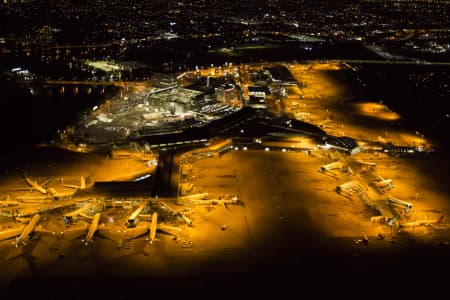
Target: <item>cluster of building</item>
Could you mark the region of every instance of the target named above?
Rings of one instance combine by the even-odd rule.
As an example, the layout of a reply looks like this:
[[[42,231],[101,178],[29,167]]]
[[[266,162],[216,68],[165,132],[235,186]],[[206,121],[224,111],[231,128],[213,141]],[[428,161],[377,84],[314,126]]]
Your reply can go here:
[[[391,50],[409,50],[415,53],[447,54],[449,48],[447,16],[450,8],[448,1],[364,1],[360,2],[348,1],[333,2],[325,1],[267,1],[263,3],[256,1],[235,2],[231,1],[131,1],[83,1],[71,2],[51,1],[44,4],[40,1],[10,1],[0,2],[1,14],[8,23],[0,32],[0,54],[35,54],[42,57],[66,55],[88,57],[134,55],[144,49],[157,48],[162,54],[166,50],[175,51],[184,50],[178,54],[182,60],[188,61],[199,52],[220,47],[236,47],[248,44],[268,43],[275,44],[288,41],[307,42],[306,50],[312,50],[315,42],[332,41],[363,41],[368,44],[389,45]],[[168,68],[171,59],[164,62]]]

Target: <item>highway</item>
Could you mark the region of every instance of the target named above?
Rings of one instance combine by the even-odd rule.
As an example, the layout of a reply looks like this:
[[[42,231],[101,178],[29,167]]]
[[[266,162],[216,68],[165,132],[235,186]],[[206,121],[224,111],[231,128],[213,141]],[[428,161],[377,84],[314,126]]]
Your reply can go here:
[[[358,64],[379,64],[402,65],[409,65],[436,66],[450,66],[450,62],[431,62],[419,60],[359,60],[346,59],[342,60],[324,60],[304,61],[307,63],[316,63],[320,64],[327,63],[337,63]]]

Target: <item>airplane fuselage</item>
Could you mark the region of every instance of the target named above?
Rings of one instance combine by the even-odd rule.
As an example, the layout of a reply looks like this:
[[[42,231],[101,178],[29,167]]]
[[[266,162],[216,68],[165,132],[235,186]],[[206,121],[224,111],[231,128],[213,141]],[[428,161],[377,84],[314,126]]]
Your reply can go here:
[[[342,168],[342,162],[338,161],[336,162],[330,163],[326,165],[321,166],[319,170],[320,171],[322,172],[334,169],[341,168]]]
[[[440,219],[434,219],[430,220],[418,220],[410,222],[402,223],[401,222],[400,227],[413,227],[418,226],[429,225],[438,224],[440,221]]]
[[[392,186],[392,179],[383,179],[385,180],[377,181],[373,182],[373,185],[377,187],[383,187]]]
[[[37,215],[34,215],[30,222],[25,226],[23,230],[19,236],[16,241],[16,245],[18,245],[22,243],[28,238],[29,234],[33,232],[36,226],[36,225],[40,218],[40,215],[36,214]]]
[[[86,242],[87,242],[91,241],[94,235],[98,229],[99,221],[100,221],[101,213],[96,213],[98,214],[95,214],[91,223],[89,227],[88,232],[86,236]]]
[[[0,207],[4,207],[11,206],[19,205],[20,203],[21,202],[17,201],[3,200],[5,201],[0,201]]]
[[[33,188],[44,194],[47,194],[47,190],[38,184],[36,183],[38,182],[33,182],[30,178],[26,177],[25,178],[26,182]]]
[[[150,242],[153,242],[156,236],[157,226],[157,222],[158,216],[157,212],[154,212],[152,215],[152,221],[150,226],[150,230],[149,237]]]

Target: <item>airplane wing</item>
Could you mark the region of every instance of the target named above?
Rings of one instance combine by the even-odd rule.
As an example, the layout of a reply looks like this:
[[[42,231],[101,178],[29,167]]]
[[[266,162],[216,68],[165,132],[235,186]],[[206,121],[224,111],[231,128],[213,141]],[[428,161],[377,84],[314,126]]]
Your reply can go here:
[[[167,225],[166,225],[162,223],[160,224],[158,224],[157,231],[161,233],[173,236],[177,236],[177,233],[181,232],[181,230],[180,228]]]
[[[55,178],[51,177],[47,179],[46,180],[39,184],[40,186],[44,187],[54,179]]]
[[[97,231],[97,234],[102,237],[110,240],[115,241],[123,240],[125,237],[125,235],[127,234],[120,230],[116,230],[111,228],[107,228],[104,226],[100,226]]]
[[[89,226],[89,224],[83,221],[79,221],[78,223],[70,228],[63,231],[63,236],[64,234],[65,239],[72,240],[82,236],[86,234]]]
[[[150,224],[149,222],[141,221],[135,228],[127,229],[127,231],[125,234],[125,239],[129,239],[128,240],[137,238],[142,236],[148,233],[149,232]]]
[[[63,184],[63,186],[68,188],[79,189],[80,187],[80,186],[69,184]]]
[[[146,224],[142,224],[142,225],[135,228],[128,228],[125,230],[120,230],[111,228],[103,225],[98,227],[97,234],[102,237],[113,241],[128,240],[134,239],[144,235],[148,233],[149,228]],[[143,223],[142,221],[140,224]]]
[[[131,229],[127,229],[127,231],[123,233],[123,238],[127,240],[129,240],[141,237],[141,236],[148,235],[150,231],[151,227],[151,222],[141,221],[136,227]],[[160,226],[159,224],[156,228],[159,233],[160,230]],[[163,232],[161,233],[165,233],[169,234],[171,233]]]
[[[22,226],[15,228],[7,229],[0,231],[0,240],[4,240],[17,236],[21,234],[25,226],[26,225],[22,225]]]
[[[58,192],[54,191],[56,192],[52,193],[52,196],[59,198],[69,197],[73,196],[75,192]]]
[[[63,232],[57,232],[50,230],[47,229],[42,227],[42,225],[38,225],[40,226],[36,226],[34,230],[36,232],[50,235],[54,235],[57,234],[62,235],[65,233]]]
[[[44,181],[43,183],[39,184],[35,181],[34,181],[21,172],[20,173],[23,178],[24,178],[28,185],[28,187],[16,188],[10,190],[13,191],[23,191],[36,190],[40,192],[45,194],[46,193],[46,189],[44,188],[52,179],[53,181],[53,177],[51,177]]]

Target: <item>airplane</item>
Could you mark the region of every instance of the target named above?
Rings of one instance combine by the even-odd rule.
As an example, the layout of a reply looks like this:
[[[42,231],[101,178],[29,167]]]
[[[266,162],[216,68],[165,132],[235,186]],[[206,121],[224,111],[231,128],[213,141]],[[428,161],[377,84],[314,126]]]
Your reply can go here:
[[[99,226],[100,216],[101,218],[101,213],[96,213],[94,216],[92,221],[88,229],[88,232],[85,239],[85,242],[88,243],[93,240],[94,235],[97,231]]]
[[[17,200],[21,202],[35,203],[38,202],[52,202],[61,198],[70,197],[76,192],[58,192],[54,189],[52,188],[48,188],[47,191],[46,195],[42,196],[17,196],[16,199]]]
[[[31,219],[27,225],[23,225],[19,227],[0,231],[0,240],[4,240],[9,239],[13,237],[16,237],[14,244],[17,247],[21,245],[26,245],[26,241],[30,235],[35,232],[51,233],[54,234],[54,232],[44,229],[40,226],[37,226],[37,224],[40,219],[40,215],[36,213]]]
[[[13,206],[19,205],[20,203],[21,202],[17,201],[10,200],[10,198],[9,194],[8,194],[5,200],[0,200],[0,207],[4,207]]]
[[[343,163],[341,161],[337,161],[335,162],[334,162],[324,165],[319,168],[319,172],[323,173],[323,172],[339,168],[340,169],[344,168],[343,167]]]
[[[392,179],[385,179],[382,177],[378,175],[378,181],[371,182],[370,184],[379,190],[388,189],[392,189],[393,187]]]
[[[16,206],[20,204],[20,202],[18,201],[13,201],[3,200],[5,201],[0,201],[0,207]]]
[[[414,206],[410,203],[403,200],[402,200],[389,196],[387,200],[387,203],[390,204],[394,204],[402,206],[406,207],[405,208],[405,212],[409,212],[412,208]]]
[[[151,243],[153,243],[153,241],[160,240],[156,238],[156,233],[159,232],[175,236],[177,236],[169,231],[172,230],[181,231],[181,229],[176,227],[168,226],[160,223],[160,224],[157,223],[158,219],[158,215],[157,212],[153,212],[151,220],[151,223],[147,222],[141,222],[141,226],[136,227],[135,231],[132,234],[131,238],[136,238],[145,234],[148,233],[148,235],[147,240]]]
[[[75,238],[86,233],[85,238],[82,239],[82,242],[86,245],[88,245],[92,241],[95,234],[98,230],[99,228],[99,224],[101,216],[101,213],[96,213],[92,219],[91,223],[89,224],[83,221],[79,221],[82,225],[81,227],[77,227],[68,229],[64,231],[63,235],[67,237],[67,234],[75,233],[74,239]]]
[[[356,189],[360,189],[360,185],[358,181],[357,180],[354,180],[347,182],[337,186],[336,189],[336,190],[338,193],[342,192],[346,192],[351,191]]]
[[[169,226],[162,224],[158,224],[158,215],[156,211],[152,215],[151,223],[142,221],[138,223],[136,227],[132,229],[128,229],[123,231],[107,228],[105,224],[98,225],[101,217],[101,213],[96,213],[89,225],[83,221],[83,226],[79,227],[80,228],[69,229],[64,232],[64,236],[73,232],[78,232],[77,236],[87,231],[85,238],[81,241],[87,246],[92,242],[96,233],[110,240],[127,240],[137,238],[148,233],[147,239],[152,243],[157,240],[156,236],[157,230],[167,234],[174,235],[166,230],[181,230],[178,228]],[[124,235],[125,231],[128,234]]]
[[[198,194],[193,194],[182,196],[181,195],[181,200],[186,201],[196,200],[207,199],[209,194],[207,193],[196,193]]]
[[[368,162],[361,160],[354,160],[355,163],[359,164],[359,167],[363,168],[364,167],[373,171],[376,167],[376,163],[372,162]]]
[[[155,241],[157,226],[157,220],[158,216],[157,212],[154,212],[152,215],[152,219],[151,224],[149,228],[149,239],[150,243],[153,243],[154,239]]]
[[[31,215],[39,214],[45,212],[49,212],[55,210],[73,206],[76,203],[71,199],[63,199],[65,200],[51,201],[50,203],[46,203],[42,201],[40,205],[33,205],[21,207],[18,208],[20,208],[17,212],[17,217],[21,218],[22,217],[33,216]]]
[[[378,187],[382,187],[389,186],[391,189],[392,187],[392,179],[385,179],[379,175],[378,176],[378,181],[372,182],[372,184]]]
[[[422,225],[428,226],[432,226],[435,224],[441,224],[444,217],[444,215],[443,215],[437,219],[433,219],[429,220],[428,219],[422,220],[418,220],[410,222],[402,223],[399,224],[400,227],[409,227],[424,226]]]
[[[28,188],[20,188],[14,189],[12,190],[19,191],[23,191],[32,190],[30,191],[36,190],[43,194],[47,194],[49,192],[48,191],[44,186],[50,182],[53,178],[52,177],[40,184],[38,184],[36,180],[32,180],[27,176],[20,172],[21,175],[25,180],[30,187]]]
[[[63,179],[64,178],[61,178],[61,182],[63,186],[70,188],[79,189],[86,189],[86,181],[84,176],[80,176],[80,185],[66,184],[64,184]]]
[[[148,202],[144,202],[135,210],[134,210],[128,218],[127,221],[127,225],[128,227],[132,227],[136,226],[139,221],[139,215],[147,208],[149,204]]]
[[[87,214],[89,210],[99,211],[102,210],[102,205],[98,203],[93,202],[75,210],[68,212],[63,215],[64,223],[66,224],[70,223],[76,218],[79,216],[84,217],[90,219],[90,218]]]
[[[226,208],[228,204],[243,204],[241,200],[239,200],[237,196],[235,196],[230,199],[216,199],[196,200],[191,200],[191,203],[194,205],[217,205],[217,204],[221,205]]]
[[[169,204],[163,201],[160,201],[161,207],[163,207],[165,208],[174,215],[176,216],[180,216],[188,225],[192,225],[192,220],[186,216],[184,212],[177,211],[176,209]],[[196,201],[203,201],[201,200],[195,200]],[[193,200],[191,200],[191,201],[195,201]]]
[[[355,160],[356,162],[362,165],[366,165],[372,167],[376,167],[376,163],[372,162],[368,162],[361,160]]]

